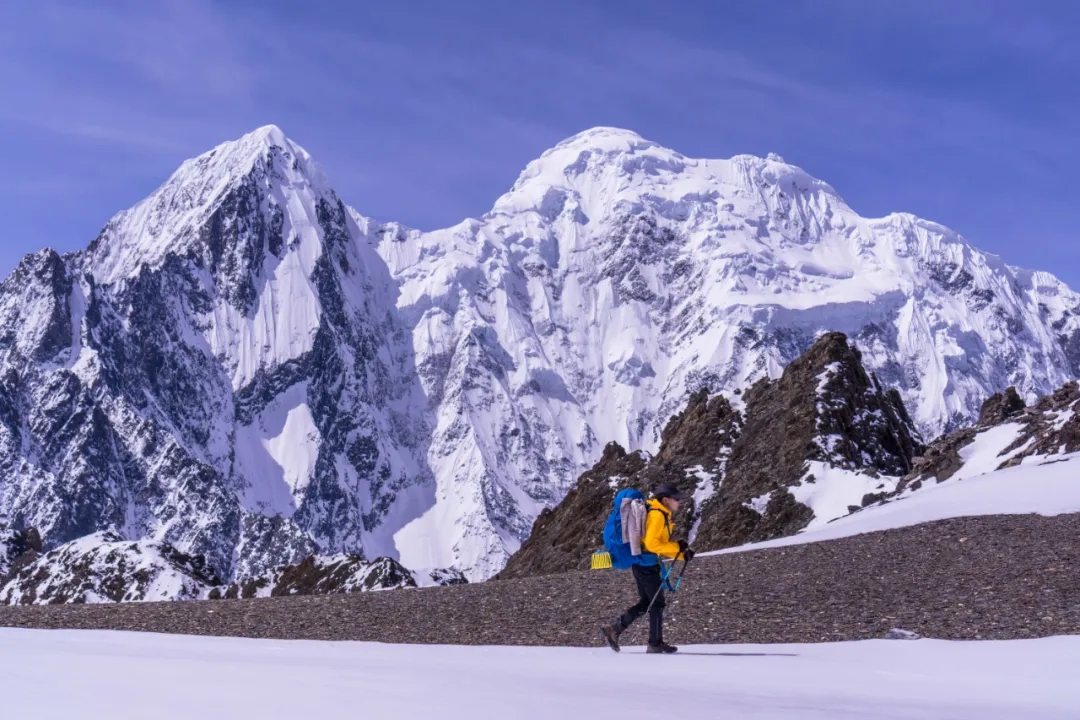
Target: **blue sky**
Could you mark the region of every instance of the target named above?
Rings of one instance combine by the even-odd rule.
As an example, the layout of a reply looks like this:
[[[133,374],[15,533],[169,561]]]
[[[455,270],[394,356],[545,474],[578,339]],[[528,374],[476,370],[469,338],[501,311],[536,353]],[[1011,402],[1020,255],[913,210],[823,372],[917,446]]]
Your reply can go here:
[[[775,152],[833,185],[864,216],[905,210],[948,225],[1013,264],[1050,270],[1080,289],[1080,233],[1074,225],[1074,168],[1080,168],[1080,54],[1073,39],[1080,24],[1080,2],[781,0],[775,2],[615,0],[345,2],[161,0],[152,3],[38,1],[0,5],[0,274],[6,274],[24,253],[48,246],[67,251],[85,247],[111,215],[149,194],[182,160],[267,123],[276,123],[320,161],[342,198],[367,215],[431,230],[485,212],[532,158],[565,137],[597,124],[626,127],[692,157]]]

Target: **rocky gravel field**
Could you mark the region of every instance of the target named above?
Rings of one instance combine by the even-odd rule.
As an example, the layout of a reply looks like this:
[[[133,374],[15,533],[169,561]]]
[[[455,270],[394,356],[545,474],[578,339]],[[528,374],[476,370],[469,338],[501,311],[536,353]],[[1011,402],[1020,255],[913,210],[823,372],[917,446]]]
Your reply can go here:
[[[674,643],[807,642],[877,638],[896,626],[931,637],[951,639],[1009,639],[1080,633],[1080,514],[1047,517],[1030,515],[960,518],[820,543],[701,558],[691,562],[682,589],[669,600],[667,640]],[[597,627],[636,600],[630,573],[604,570],[495,581],[482,584],[344,595],[113,605],[67,605],[0,608],[0,627],[105,629],[262,638],[374,641],[396,643],[547,645],[599,646]],[[644,621],[627,633],[627,643],[643,643]]]

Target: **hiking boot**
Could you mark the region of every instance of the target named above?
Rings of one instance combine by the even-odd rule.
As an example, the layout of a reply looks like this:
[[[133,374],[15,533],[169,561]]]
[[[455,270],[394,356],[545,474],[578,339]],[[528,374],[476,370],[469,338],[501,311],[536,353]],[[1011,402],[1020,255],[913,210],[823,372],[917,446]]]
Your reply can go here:
[[[646,654],[672,654],[678,651],[677,647],[662,642],[656,645],[650,644],[647,647]]]
[[[616,624],[612,624],[610,625],[605,625],[600,628],[602,634],[609,647],[616,652],[620,652],[620,647],[618,641],[619,636],[623,630]]]

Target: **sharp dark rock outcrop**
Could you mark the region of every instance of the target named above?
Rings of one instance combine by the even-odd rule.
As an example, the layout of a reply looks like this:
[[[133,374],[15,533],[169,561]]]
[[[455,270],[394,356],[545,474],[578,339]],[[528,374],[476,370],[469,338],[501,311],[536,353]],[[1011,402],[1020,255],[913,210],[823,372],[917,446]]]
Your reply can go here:
[[[888,494],[889,498],[895,496],[912,487],[918,490],[926,481],[942,482],[953,476],[965,463],[960,450],[972,443],[982,430],[1000,425],[1021,415],[1025,410],[1025,404],[1013,386],[993,395],[983,402],[976,425],[957,429],[932,441],[915,460],[910,472],[901,481],[896,490]]]
[[[993,395],[985,401],[981,407],[977,422],[978,426],[991,426],[1000,424],[1022,412],[1025,408],[1025,404],[1015,388],[1011,386],[1002,392]]]
[[[530,536],[497,577],[501,579],[587,568],[591,553],[602,546],[601,532],[617,491],[631,486],[646,493],[662,484],[671,484],[698,500],[715,490],[714,480],[723,470],[726,452],[740,433],[741,416],[722,395],[709,398],[703,389],[692,395],[686,409],[672,418],[664,428],[660,452],[651,458],[641,451],[628,453],[615,442],[608,445],[600,462],[582,477],[560,505],[541,513]],[[684,534],[689,531],[695,511],[695,502],[688,502],[675,519]]]
[[[36,528],[29,528],[17,531],[9,530],[0,526],[0,588],[10,576],[38,558],[42,550],[42,541]]]
[[[893,489],[886,478],[874,483],[875,476],[901,476],[910,470],[913,459],[922,447],[921,440],[897,392],[886,389],[863,368],[861,353],[840,333],[825,333],[808,351],[791,363],[777,380],[761,380],[744,394],[746,422],[738,441],[733,445],[721,482],[721,491],[704,504],[695,543],[703,549],[714,549],[790,535],[806,527],[816,516],[825,521],[835,518],[836,509],[815,508],[818,491],[841,483],[849,504],[839,510],[861,506],[866,496]]]
[[[95,533],[40,555],[41,544],[33,530],[0,534],[0,560],[11,565],[0,586],[0,605],[143,602],[273,596],[334,594],[417,587],[415,575],[391,558],[381,558],[370,562],[356,555],[321,556],[313,555],[296,564],[274,568],[262,575],[225,585],[212,571],[203,557],[187,555],[165,542],[129,541],[112,532]],[[460,573],[437,571],[423,575],[424,585],[449,585],[465,582]]]

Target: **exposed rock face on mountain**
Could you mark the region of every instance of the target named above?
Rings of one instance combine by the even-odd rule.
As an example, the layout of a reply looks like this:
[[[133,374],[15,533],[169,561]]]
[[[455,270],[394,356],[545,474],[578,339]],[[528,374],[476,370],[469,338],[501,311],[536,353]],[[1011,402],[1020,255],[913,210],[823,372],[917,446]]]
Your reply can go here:
[[[40,536],[35,527],[20,531],[13,531],[0,527],[0,587],[2,587],[8,576],[36,559],[42,550],[42,544]]]
[[[621,489],[633,487],[645,493],[662,484],[673,484],[693,499],[674,518],[684,535],[691,530],[693,519],[701,515],[700,506],[716,492],[716,478],[723,475],[729,453],[740,433],[743,418],[722,395],[709,398],[705,390],[692,395],[686,409],[671,419],[663,431],[663,443],[657,455],[651,458],[641,451],[628,453],[615,442],[608,445],[600,462],[580,478],[576,486],[557,507],[544,511],[538,519],[529,538],[497,577],[501,579],[589,567],[589,554],[602,547],[601,534],[606,517],[611,512],[615,494]]]
[[[602,544],[600,533],[616,492],[626,486],[647,491],[662,483],[672,483],[692,495],[693,501],[680,511],[681,530],[695,538],[695,547],[707,550],[792,534],[813,523],[825,523],[894,490],[900,476],[906,474],[923,445],[896,391],[886,390],[863,368],[859,351],[840,333],[823,335],[805,354],[789,365],[778,380],[761,380],[743,396],[744,411],[736,411],[724,397],[695,393],[686,410],[667,423],[660,452],[647,462],[641,454],[626,455],[619,446],[609,445],[601,462],[584,476],[559,507],[541,514],[531,536],[499,576],[504,578],[588,567],[588,555]]]
[[[984,402],[980,410],[977,425],[986,427],[1000,424],[1022,412],[1025,408],[1025,404],[1015,388],[1011,386],[1004,391],[993,395]]]
[[[622,130],[598,128],[570,138],[536,160],[484,217],[429,234],[372,222],[344,205],[308,155],[272,126],[187,161],[149,198],[113,218],[85,251],[61,257],[48,249],[27,257],[0,287],[0,523],[12,528],[38,527],[46,552],[95,533],[112,532],[125,541],[163,543],[206,564],[223,582],[242,583],[314,555],[393,559],[420,576],[486,578],[500,570],[546,509],[559,503],[610,442],[659,454],[640,472],[672,478],[694,493],[702,538],[717,543],[771,535],[823,514],[821,488],[819,472],[800,475],[809,437],[840,437],[815,451],[834,468],[899,468],[909,448],[895,427],[915,425],[929,436],[977,418],[982,399],[1012,384],[1027,402],[1080,373],[1080,298],[1049,274],[1018,270],[979,252],[951,230],[904,214],[871,221],[854,214],[828,185],[775,158],[690,159]],[[739,438],[785,401],[784,387],[766,384],[830,330],[847,331],[868,369],[912,409],[912,421],[868,379],[851,417],[800,405],[798,425],[768,466],[778,473],[775,484],[720,452]],[[707,413],[731,442],[695,455],[663,448],[698,441],[668,421],[694,396],[687,413]],[[844,440],[849,429],[897,447]],[[735,508],[723,499],[761,490]],[[712,497],[722,474],[730,491]]]

